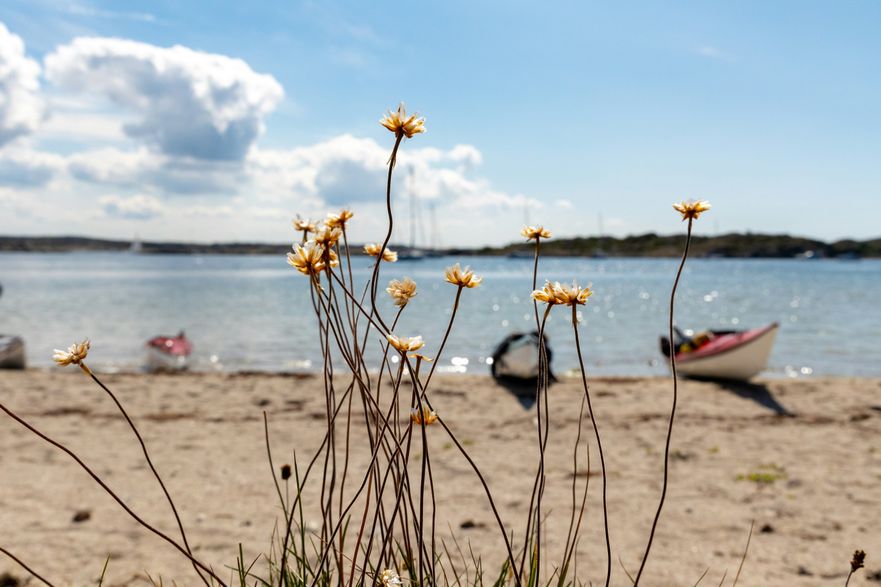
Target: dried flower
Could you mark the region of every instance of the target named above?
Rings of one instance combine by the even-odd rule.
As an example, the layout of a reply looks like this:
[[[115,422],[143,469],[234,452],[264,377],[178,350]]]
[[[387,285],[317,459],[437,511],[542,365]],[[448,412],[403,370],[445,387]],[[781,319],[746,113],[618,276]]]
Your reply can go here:
[[[855,572],[859,569],[864,567],[866,555],[865,551],[861,550],[856,550],[853,555],[851,562],[851,573]]]
[[[312,240],[317,244],[329,249],[333,247],[342,236],[341,230],[338,228],[333,228],[328,225],[323,225],[316,231]]]
[[[445,270],[445,280],[450,283],[462,287],[473,288],[479,286],[484,278],[476,276],[472,270],[467,266],[463,270],[457,262],[454,266],[450,267]]]
[[[392,347],[402,353],[405,353],[415,351],[423,347],[424,343],[421,336],[409,337],[400,337],[390,334],[386,337]]]
[[[432,358],[419,353],[415,353],[408,355],[410,358],[414,358],[418,360],[418,361],[433,362],[434,359]]]
[[[307,219],[303,219],[298,216],[297,218],[292,221],[294,228],[298,231],[305,232],[303,233],[315,232],[316,228],[315,224]]]
[[[67,350],[54,349],[53,360],[60,366],[67,366],[73,364],[78,365],[87,374],[91,374],[90,370],[83,361],[87,357],[90,347],[90,340],[86,339],[81,342],[72,344]]]
[[[541,238],[547,239],[551,237],[551,232],[542,226],[525,226],[521,231],[521,235],[528,240],[538,240]]]
[[[682,214],[682,220],[697,219],[700,215],[700,214],[710,209],[711,207],[708,201],[702,200],[696,201],[692,200],[672,204],[674,209]]]
[[[398,258],[398,254],[387,247],[383,252],[381,245],[375,243],[364,245],[364,252],[371,256],[378,257],[382,250],[382,259],[387,262],[396,262]]]
[[[551,305],[557,304],[573,306],[585,304],[587,300],[593,293],[589,286],[581,287],[574,283],[570,286],[564,285],[559,282],[552,283],[546,282],[545,286],[539,290],[534,290],[531,295],[534,300]]]
[[[86,339],[81,342],[72,344],[66,351],[58,349],[54,349],[53,360],[60,366],[67,366],[73,364],[80,365],[87,356],[90,348],[90,340]]]
[[[337,228],[344,229],[346,224],[353,216],[353,212],[345,209],[336,214],[332,213],[328,214],[325,220],[325,225],[331,228]]]
[[[411,423],[430,425],[436,422],[438,418],[438,416],[434,410],[431,410],[428,406],[424,406],[420,409],[416,408],[411,409],[410,416]]]
[[[410,299],[416,295],[416,283],[407,276],[402,280],[391,280],[386,290],[393,300],[395,305],[399,307],[404,307],[408,303]]]
[[[338,266],[338,259],[335,252],[310,241],[303,245],[295,244],[293,248],[295,252],[287,254],[287,262],[303,274],[308,275],[317,276],[325,269],[328,264],[332,267]]]
[[[385,117],[380,120],[380,124],[392,132],[398,137],[405,136],[410,139],[416,134],[425,132],[424,123],[424,118],[419,118],[417,114],[407,116],[405,106],[402,101],[395,112],[389,111]]]
[[[288,464],[286,464],[281,467],[280,474],[282,480],[286,480],[290,479],[291,475],[291,466]]]
[[[380,574],[378,583],[384,587],[399,587],[402,585],[402,581],[396,571],[392,569],[385,569]]]

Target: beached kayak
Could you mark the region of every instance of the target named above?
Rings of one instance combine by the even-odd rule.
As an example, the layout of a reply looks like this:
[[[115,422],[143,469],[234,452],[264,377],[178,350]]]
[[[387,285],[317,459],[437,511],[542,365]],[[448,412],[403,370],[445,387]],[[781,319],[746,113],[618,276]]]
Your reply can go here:
[[[682,375],[698,378],[745,380],[754,376],[766,368],[779,326],[777,322],[760,328],[740,331],[707,331],[691,337],[681,336],[675,341],[677,372]],[[661,349],[664,355],[669,357],[670,347],[667,337],[661,337]]]

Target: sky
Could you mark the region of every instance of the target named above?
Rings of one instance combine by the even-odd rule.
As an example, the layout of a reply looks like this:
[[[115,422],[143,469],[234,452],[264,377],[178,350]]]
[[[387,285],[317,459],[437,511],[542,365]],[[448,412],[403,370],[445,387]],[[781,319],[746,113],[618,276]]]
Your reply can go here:
[[[393,196],[400,242],[409,240],[410,203],[415,201],[419,245],[433,238],[442,246],[473,246],[517,241],[523,223],[547,225],[556,236],[672,233],[683,229],[670,203],[684,199],[708,199],[714,206],[696,228],[702,234],[744,231],[793,234],[824,239],[881,237],[881,3],[869,1],[614,2],[444,1],[404,5],[385,2],[283,2],[39,0],[4,0],[0,12],[0,235],[75,235],[142,240],[283,242],[295,238],[290,221],[298,214],[315,220],[346,207],[355,211],[350,234],[357,241],[381,240],[385,232],[384,181],[393,136],[377,120],[401,101],[425,117],[427,132],[405,141],[399,157]]]

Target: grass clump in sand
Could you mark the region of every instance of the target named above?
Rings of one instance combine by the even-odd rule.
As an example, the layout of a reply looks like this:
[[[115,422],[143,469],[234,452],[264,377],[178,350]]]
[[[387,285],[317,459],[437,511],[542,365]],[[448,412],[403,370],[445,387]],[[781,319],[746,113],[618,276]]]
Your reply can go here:
[[[194,554],[174,502],[152,462],[146,444],[122,404],[87,366],[88,340],[56,353],[58,365],[78,365],[109,397],[129,425],[177,523],[177,536],[166,535],[143,519],[67,446],[44,434],[1,403],[0,408],[20,424],[76,461],[131,517],[189,560],[197,577],[206,585],[256,585],[309,587],[379,585],[508,586],[522,587],[583,585],[588,582],[578,575],[576,554],[586,510],[591,468],[587,437],[591,437],[599,455],[598,476],[602,486],[603,549],[605,553],[602,584],[610,586],[613,552],[607,504],[608,480],[599,419],[594,410],[581,345],[578,308],[588,303],[593,292],[590,286],[557,282],[538,283],[542,241],[553,237],[543,226],[526,226],[520,234],[534,244],[532,291],[534,321],[540,343],[535,399],[537,417],[535,455],[538,462],[521,524],[502,519],[493,490],[471,453],[455,420],[444,413],[443,402],[432,393],[432,382],[454,326],[462,297],[482,284],[482,277],[457,263],[438,276],[450,287],[451,301],[448,324],[442,333],[400,332],[399,319],[419,293],[416,281],[399,275],[385,285],[381,274],[389,272],[399,255],[389,248],[394,226],[392,191],[395,166],[404,141],[425,132],[424,118],[407,113],[402,104],[379,122],[393,134],[386,184],[387,229],[383,239],[363,250],[375,260],[365,283],[355,280],[347,231],[355,215],[349,210],[329,214],[321,225],[298,217],[293,225],[300,238],[287,256],[288,263],[309,282],[309,308],[316,317],[315,343],[322,349],[326,431],[318,450],[277,468],[270,447],[270,421],[264,416],[267,456],[283,517],[268,552],[260,559],[246,562],[242,551],[226,573],[211,567]],[[570,505],[564,525],[564,547],[558,552],[547,552],[545,495],[550,481],[545,471],[548,439],[553,420],[548,403],[550,376],[544,330],[551,312],[562,313],[571,324],[583,392],[578,410],[577,437],[571,448]],[[445,451],[457,451],[483,493],[506,557],[495,569],[486,569],[480,556],[454,539],[451,544],[437,536],[444,518],[437,505],[430,438]],[[671,353],[673,399],[664,444],[664,467],[661,493],[638,571],[630,580],[635,587],[642,581],[666,498],[678,393],[675,353]],[[672,341],[675,295],[687,256],[694,221],[710,207],[703,201],[674,204],[687,226],[684,250],[675,278],[669,304],[669,334]],[[357,466],[350,458],[354,446],[368,451],[367,466]],[[395,309],[389,313],[382,311],[387,293]],[[307,493],[318,505],[306,511]],[[53,584],[14,558],[45,584]],[[588,421],[592,434],[582,432]]]

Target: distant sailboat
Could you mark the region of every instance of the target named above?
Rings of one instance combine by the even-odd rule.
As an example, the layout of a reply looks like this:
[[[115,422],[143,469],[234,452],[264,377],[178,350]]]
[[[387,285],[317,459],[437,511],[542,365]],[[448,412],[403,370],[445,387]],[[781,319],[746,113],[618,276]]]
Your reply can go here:
[[[143,244],[138,235],[135,236],[130,245],[129,250],[130,253],[138,254],[143,252]]]
[[[398,261],[418,261],[425,258],[425,252],[416,246],[416,219],[417,215],[416,204],[417,200],[414,187],[415,181],[415,173],[413,165],[409,167],[408,193],[409,197],[410,227],[410,239],[409,246],[398,248]]]

